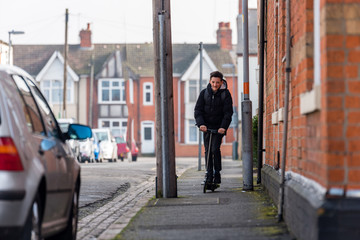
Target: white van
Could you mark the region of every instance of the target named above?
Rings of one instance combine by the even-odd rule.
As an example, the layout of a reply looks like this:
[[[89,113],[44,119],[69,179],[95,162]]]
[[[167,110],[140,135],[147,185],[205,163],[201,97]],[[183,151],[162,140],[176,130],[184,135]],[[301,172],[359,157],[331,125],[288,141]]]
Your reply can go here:
[[[93,132],[96,136],[99,142],[100,150],[101,154],[100,159],[101,162],[103,159],[107,159],[110,162],[114,161],[115,163],[117,160],[117,145],[115,139],[112,135],[110,129],[106,128],[103,128],[99,129],[93,129]]]

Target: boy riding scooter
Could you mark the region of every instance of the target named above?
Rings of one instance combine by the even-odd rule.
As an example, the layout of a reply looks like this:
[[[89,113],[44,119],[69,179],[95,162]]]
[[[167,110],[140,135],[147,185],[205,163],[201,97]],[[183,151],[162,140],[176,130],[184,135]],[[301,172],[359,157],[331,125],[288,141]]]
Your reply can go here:
[[[196,124],[199,128],[200,131],[204,132],[204,142],[207,170],[205,178],[205,183],[213,183],[217,185],[221,183],[221,177],[220,173],[221,169],[221,155],[220,148],[223,136],[224,136],[231,122],[231,118],[233,113],[232,98],[227,86],[226,82],[223,78],[223,74],[218,71],[210,73],[210,81],[206,88],[201,91],[197,100],[194,113]],[[208,131],[210,129],[216,129],[218,134],[214,134]],[[210,140],[211,135],[211,146],[209,146]]]

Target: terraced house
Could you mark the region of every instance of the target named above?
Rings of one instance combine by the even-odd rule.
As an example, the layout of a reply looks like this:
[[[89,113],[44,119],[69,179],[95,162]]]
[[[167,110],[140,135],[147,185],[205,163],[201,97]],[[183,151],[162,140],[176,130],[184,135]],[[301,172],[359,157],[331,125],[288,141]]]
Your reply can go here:
[[[80,32],[80,44],[69,45],[68,54],[66,99],[66,117],[75,119],[81,123],[88,124],[94,128],[110,128],[115,136],[125,134],[130,147],[130,142],[136,142],[142,154],[154,154],[156,141],[155,131],[154,68],[153,58],[154,52],[152,43],[114,44],[92,44],[91,39],[91,32],[90,25]],[[173,44],[173,80],[176,156],[197,156],[198,146],[198,132],[193,119],[193,109],[199,90],[199,65],[200,61],[198,44]],[[52,107],[57,117],[64,117],[63,108],[63,91],[64,45],[14,45],[14,64],[24,69],[35,77],[42,91]],[[218,37],[218,44],[204,44],[203,57],[203,88],[209,82],[208,77],[211,71],[218,70],[224,72],[231,92],[233,84],[236,80],[231,69],[222,68],[223,64],[234,64],[232,56],[231,30],[229,24],[219,24]],[[232,129],[230,129],[222,149],[224,156],[231,156],[231,143],[234,139]],[[237,94],[232,94],[237,100]],[[223,34],[225,30],[228,34]]]

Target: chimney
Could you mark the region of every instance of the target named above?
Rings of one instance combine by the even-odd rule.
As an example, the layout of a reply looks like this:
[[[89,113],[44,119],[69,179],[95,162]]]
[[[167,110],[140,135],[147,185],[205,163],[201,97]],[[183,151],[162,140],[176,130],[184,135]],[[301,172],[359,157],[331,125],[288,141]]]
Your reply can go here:
[[[241,16],[242,12],[242,0],[239,0],[239,13]]]
[[[90,48],[92,47],[91,36],[90,23],[87,24],[87,28],[85,31],[84,29],[80,31],[80,35],[79,33],[80,39],[80,47],[83,48]]]
[[[220,48],[223,49],[231,50],[232,48],[232,31],[230,27],[230,22],[220,22],[219,25],[219,27],[217,31],[217,43]]]

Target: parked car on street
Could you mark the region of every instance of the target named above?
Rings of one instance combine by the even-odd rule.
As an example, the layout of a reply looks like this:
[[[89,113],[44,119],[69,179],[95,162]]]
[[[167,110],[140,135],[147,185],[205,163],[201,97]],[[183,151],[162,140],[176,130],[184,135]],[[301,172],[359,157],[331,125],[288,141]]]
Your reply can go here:
[[[95,162],[95,156],[94,151],[93,138],[86,138],[88,139],[81,140],[79,141],[80,149],[80,162]]]
[[[124,137],[122,136],[116,136],[115,139],[117,146],[117,155],[119,160],[124,161],[124,158],[127,158],[127,156],[130,150],[129,149],[127,145]]]
[[[136,161],[137,159],[138,153],[139,151],[138,147],[137,147],[135,142],[133,140],[131,148],[131,153],[132,161]]]
[[[67,141],[71,148],[77,160],[80,162],[80,146],[79,141],[72,139],[70,139]],[[60,129],[61,127],[62,132],[67,132],[69,125],[75,123],[75,120],[72,118],[61,118],[57,119]]]
[[[29,74],[17,67],[5,65],[0,65],[0,194],[0,239],[41,239],[55,236],[59,239],[67,239],[76,240],[80,184],[80,166],[66,141],[71,139],[80,140],[92,137],[91,129],[87,126],[76,124],[69,124],[67,131],[62,132],[57,121],[46,100]]]
[[[114,161],[115,163],[117,160],[117,145],[115,139],[112,134],[109,128],[99,128],[97,129],[93,129],[93,131],[97,138],[99,142],[101,157],[100,161],[104,159],[108,160],[110,162]]]

